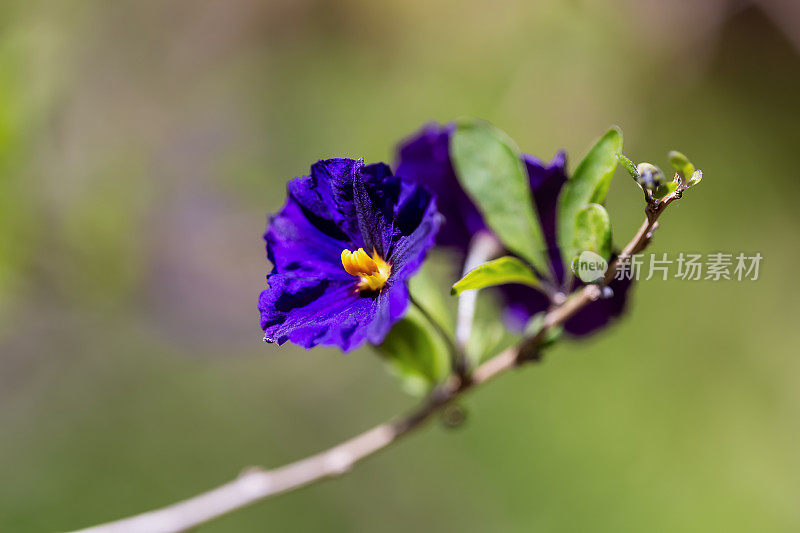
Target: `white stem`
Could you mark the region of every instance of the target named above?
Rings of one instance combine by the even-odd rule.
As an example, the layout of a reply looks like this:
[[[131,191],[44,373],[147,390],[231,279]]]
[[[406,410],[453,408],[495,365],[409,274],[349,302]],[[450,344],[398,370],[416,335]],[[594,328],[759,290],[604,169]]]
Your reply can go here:
[[[502,251],[501,243],[491,233],[483,231],[476,234],[472,239],[465,262],[462,277],[472,270],[489,260]],[[471,334],[473,324],[478,290],[467,290],[460,294],[458,304],[456,330],[455,336],[457,345],[463,352],[468,344]]]

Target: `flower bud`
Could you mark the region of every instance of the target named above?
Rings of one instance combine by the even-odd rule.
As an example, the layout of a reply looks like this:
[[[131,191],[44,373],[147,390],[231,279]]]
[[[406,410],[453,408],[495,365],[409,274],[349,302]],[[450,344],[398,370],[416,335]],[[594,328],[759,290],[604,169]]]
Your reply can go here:
[[[653,191],[664,182],[664,176],[662,171],[657,167],[649,163],[643,163],[638,164],[636,168],[639,177],[636,180],[642,188]]]

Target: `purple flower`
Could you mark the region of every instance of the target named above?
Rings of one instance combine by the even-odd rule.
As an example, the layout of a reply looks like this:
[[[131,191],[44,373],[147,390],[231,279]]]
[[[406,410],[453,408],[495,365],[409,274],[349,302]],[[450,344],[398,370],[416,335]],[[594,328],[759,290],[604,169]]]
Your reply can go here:
[[[460,186],[449,157],[449,142],[454,129],[453,125],[428,124],[419,132],[402,142],[398,150],[397,176],[428,187],[439,197],[440,208],[446,220],[437,240],[438,244],[455,248],[465,256],[473,235],[486,227],[476,206]],[[550,162],[546,163],[532,156],[523,155],[536,208],[550,257],[551,272],[544,274],[553,278],[553,292],[570,292],[583,284],[576,277],[568,275],[557,242],[556,213],[558,196],[567,179],[566,154],[560,151]],[[631,282],[615,280],[608,285],[614,293],[611,297],[590,303],[566,322],[564,327],[567,332],[577,336],[589,334],[605,326],[610,320],[623,312]],[[521,330],[530,318],[542,311],[546,311],[552,302],[549,294],[525,285],[510,284],[499,287],[506,303],[506,319],[511,328]]]
[[[274,268],[267,278],[268,288],[261,293],[259,303],[264,340],[280,344],[290,341],[308,349],[317,345],[335,345],[348,352],[366,342],[380,344],[391,328],[404,314],[409,300],[407,281],[419,268],[429,248],[433,246],[441,220],[435,201],[425,188],[393,176],[388,166],[382,163],[364,166],[363,160],[331,159],[318,162],[311,167],[311,175],[294,179],[287,185],[288,197],[284,208],[271,219],[265,236],[267,255]]]

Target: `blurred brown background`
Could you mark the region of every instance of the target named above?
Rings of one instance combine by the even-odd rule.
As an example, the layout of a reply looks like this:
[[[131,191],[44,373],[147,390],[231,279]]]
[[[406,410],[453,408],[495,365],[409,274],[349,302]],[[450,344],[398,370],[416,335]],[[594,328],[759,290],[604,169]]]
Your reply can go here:
[[[268,269],[261,240],[266,215],[283,205],[285,183],[320,158],[343,155],[392,162],[395,142],[427,121],[471,115],[487,118],[512,135],[524,150],[544,158],[565,147],[574,165],[594,138],[613,122],[624,128],[628,156],[664,165],[668,148],[682,149],[705,172],[705,181],[665,215],[652,251],[762,252],[761,278],[755,282],[643,282],[636,288],[628,318],[589,342],[563,343],[542,364],[503,378],[467,398],[468,421],[450,432],[436,424],[338,480],[285,495],[199,528],[201,532],[278,531],[404,531],[787,532],[800,531],[800,327],[800,297],[793,281],[800,263],[796,193],[800,106],[800,3],[791,0],[662,2],[657,0],[505,2],[176,0],[53,2],[6,0],[0,11],[0,531],[35,532],[66,530],[163,505],[221,483],[249,464],[273,466],[329,446],[412,405],[369,348],[346,356],[332,350],[263,345],[255,303]],[[618,241],[626,241],[642,218],[640,192],[619,172],[608,199]]]

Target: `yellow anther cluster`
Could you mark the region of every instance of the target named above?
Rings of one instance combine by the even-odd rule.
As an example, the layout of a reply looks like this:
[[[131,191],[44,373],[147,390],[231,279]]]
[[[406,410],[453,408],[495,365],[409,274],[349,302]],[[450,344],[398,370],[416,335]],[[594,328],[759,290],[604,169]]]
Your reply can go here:
[[[371,258],[362,247],[354,252],[346,249],[342,251],[341,258],[342,264],[346,272],[351,275],[360,278],[358,288],[361,292],[367,290],[374,291],[382,289],[391,273],[391,266],[379,256],[379,255],[373,248],[373,254]]]

